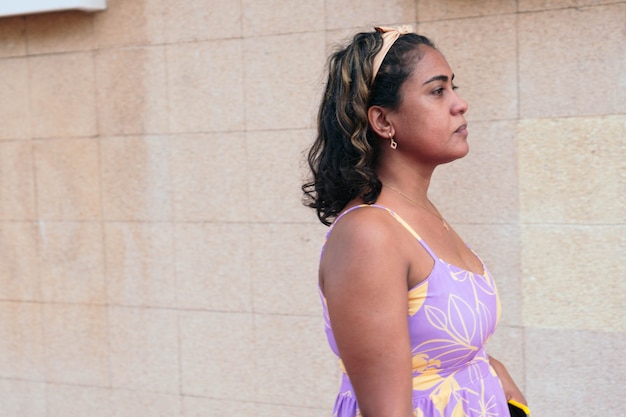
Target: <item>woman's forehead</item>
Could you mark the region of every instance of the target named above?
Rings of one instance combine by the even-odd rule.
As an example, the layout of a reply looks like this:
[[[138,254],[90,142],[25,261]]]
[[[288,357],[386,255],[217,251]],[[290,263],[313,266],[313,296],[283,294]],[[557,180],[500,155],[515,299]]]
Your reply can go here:
[[[436,49],[429,47],[424,47],[420,58],[417,64],[414,68],[411,78],[417,81],[421,80],[424,82],[438,76],[446,76],[451,79],[453,75],[452,71],[445,57]]]

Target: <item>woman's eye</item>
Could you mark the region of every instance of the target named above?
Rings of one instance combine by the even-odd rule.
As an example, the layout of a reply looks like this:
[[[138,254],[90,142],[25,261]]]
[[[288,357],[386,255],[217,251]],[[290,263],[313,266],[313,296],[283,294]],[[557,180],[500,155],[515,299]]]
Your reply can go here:
[[[438,88],[433,91],[434,96],[435,95],[442,95],[444,91],[444,89],[442,88]]]
[[[457,90],[459,87],[455,85],[452,85],[452,89],[455,90]]]

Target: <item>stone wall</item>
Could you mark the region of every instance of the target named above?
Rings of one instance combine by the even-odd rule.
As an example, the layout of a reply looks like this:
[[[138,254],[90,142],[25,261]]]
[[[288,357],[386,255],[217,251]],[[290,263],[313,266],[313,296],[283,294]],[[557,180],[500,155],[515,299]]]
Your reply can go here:
[[[108,10],[99,13],[65,12],[0,19],[0,417],[114,416],[219,417],[228,415],[310,417],[329,416],[339,382],[337,364],[326,345],[316,284],[316,267],[325,229],[300,202],[304,149],[312,140],[326,57],[333,44],[373,25],[412,24],[435,41],[454,69],[460,94],[469,101],[470,156],[438,170],[431,193],[443,213],[489,265],[500,287],[504,314],[489,351],[505,363],[526,394],[535,415],[597,417],[620,414],[626,366],[623,356],[626,341],[625,274],[626,2],[593,0],[448,0],[344,1],[108,0]]]

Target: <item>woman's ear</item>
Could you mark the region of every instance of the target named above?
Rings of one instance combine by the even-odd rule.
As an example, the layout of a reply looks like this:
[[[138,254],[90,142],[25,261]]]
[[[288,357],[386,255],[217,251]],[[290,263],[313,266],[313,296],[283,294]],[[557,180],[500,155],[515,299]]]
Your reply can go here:
[[[393,137],[395,133],[392,126],[387,117],[387,109],[379,106],[371,106],[368,110],[368,118],[369,124],[374,133],[375,133],[382,138],[386,138]]]

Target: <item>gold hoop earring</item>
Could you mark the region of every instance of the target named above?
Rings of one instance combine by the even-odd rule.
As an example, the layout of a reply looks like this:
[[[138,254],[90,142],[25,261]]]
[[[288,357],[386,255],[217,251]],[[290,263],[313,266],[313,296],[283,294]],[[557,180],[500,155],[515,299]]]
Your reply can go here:
[[[397,143],[394,139],[391,132],[388,132],[389,137],[390,141],[390,147],[395,150],[396,149],[398,145]]]

